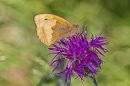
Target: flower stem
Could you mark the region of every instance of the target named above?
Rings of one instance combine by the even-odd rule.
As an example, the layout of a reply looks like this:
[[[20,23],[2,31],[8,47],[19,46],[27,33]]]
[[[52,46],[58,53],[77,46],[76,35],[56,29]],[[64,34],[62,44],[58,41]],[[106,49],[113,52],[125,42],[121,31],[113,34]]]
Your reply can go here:
[[[89,76],[89,77],[91,80],[94,86],[98,86],[98,84],[96,78],[92,76]]]
[[[63,82],[64,84],[64,79],[63,78],[59,78],[61,79],[58,79],[56,86],[63,86],[64,85]]]

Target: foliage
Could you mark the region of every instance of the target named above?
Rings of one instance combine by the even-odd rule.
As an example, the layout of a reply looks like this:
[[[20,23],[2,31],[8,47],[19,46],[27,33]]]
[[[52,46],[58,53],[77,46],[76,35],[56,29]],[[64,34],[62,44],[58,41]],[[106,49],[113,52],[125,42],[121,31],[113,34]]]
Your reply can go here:
[[[110,41],[108,46],[109,53],[105,56],[106,58],[104,59],[105,63],[102,68],[102,71],[98,74],[97,79],[100,86],[130,86],[130,58],[130,39],[129,41],[130,35],[130,10],[129,12],[130,6],[130,0],[68,0],[12,0],[0,0],[0,86],[25,86],[29,83],[29,86],[54,86],[58,83],[58,79],[54,77],[51,73],[50,61],[52,56],[49,55],[48,47],[42,44],[39,40],[36,34],[36,27],[34,23],[34,19],[33,19],[36,14],[43,13],[50,13],[58,15],[76,24],[82,25],[86,24],[88,33],[97,35],[101,33]],[[75,80],[73,76],[72,81],[72,86],[92,86],[87,78],[83,84],[79,79]]]

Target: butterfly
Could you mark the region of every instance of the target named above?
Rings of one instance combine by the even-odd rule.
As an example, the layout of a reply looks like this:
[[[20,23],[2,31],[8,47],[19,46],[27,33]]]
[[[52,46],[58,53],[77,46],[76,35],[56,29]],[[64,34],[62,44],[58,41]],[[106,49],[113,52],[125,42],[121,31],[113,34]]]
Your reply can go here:
[[[70,22],[66,20],[61,17],[51,14],[38,14],[40,15],[36,15],[34,19],[35,23],[37,27],[37,34],[39,37],[39,38],[41,41],[42,42],[46,45],[48,46],[65,37],[70,36],[75,33],[76,33],[78,25],[71,24]]]

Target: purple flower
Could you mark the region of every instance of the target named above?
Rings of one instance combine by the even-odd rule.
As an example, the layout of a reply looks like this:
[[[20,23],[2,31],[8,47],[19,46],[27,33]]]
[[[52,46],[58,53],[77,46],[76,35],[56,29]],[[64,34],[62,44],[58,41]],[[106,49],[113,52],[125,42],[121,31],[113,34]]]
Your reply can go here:
[[[65,64],[63,70],[58,73],[57,74],[61,76],[67,75],[66,76],[65,82],[68,84],[70,84],[71,80],[71,74],[73,73],[77,75],[77,77],[80,77],[82,81],[83,79],[83,78],[88,76],[90,75],[95,76],[95,75],[100,69],[103,62],[101,58],[98,56],[100,56],[107,52],[107,49],[104,48],[104,44],[105,45],[108,43],[106,39],[104,37],[100,36],[94,38],[93,34],[90,40],[87,39],[87,33],[85,32],[83,33],[77,33],[74,35],[70,37],[63,39],[59,41],[50,48],[49,47],[51,54],[53,54],[56,56],[53,59],[51,64],[54,66],[53,71],[54,72],[57,68],[57,70],[61,68],[61,65]]]

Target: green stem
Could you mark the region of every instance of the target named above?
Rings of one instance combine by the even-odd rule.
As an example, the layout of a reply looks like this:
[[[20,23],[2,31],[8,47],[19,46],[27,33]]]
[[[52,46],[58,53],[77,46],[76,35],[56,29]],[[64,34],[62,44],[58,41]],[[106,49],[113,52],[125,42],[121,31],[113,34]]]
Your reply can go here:
[[[98,86],[98,84],[96,78],[92,76],[89,76],[89,77],[91,80],[94,86]]]

